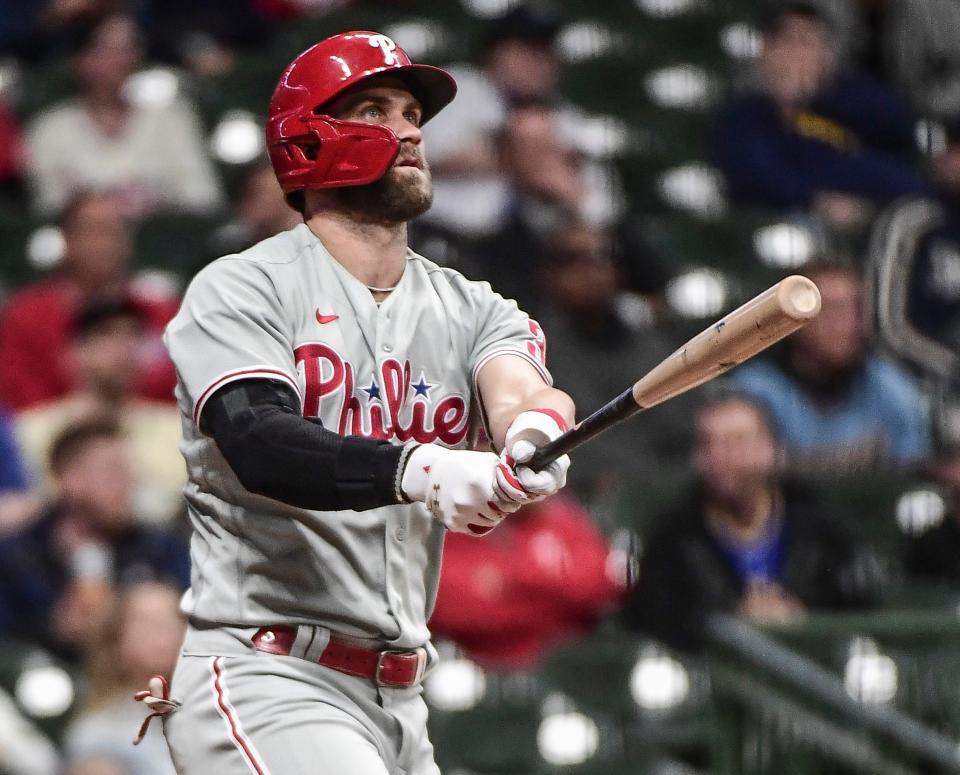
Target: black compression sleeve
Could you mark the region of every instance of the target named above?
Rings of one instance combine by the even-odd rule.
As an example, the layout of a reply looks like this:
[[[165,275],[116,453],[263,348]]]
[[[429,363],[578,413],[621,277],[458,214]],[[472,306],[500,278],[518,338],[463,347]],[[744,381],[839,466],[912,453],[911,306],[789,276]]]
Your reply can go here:
[[[279,382],[253,379],[231,383],[218,390],[204,405],[200,428],[215,440],[223,455],[245,488],[251,492],[303,508],[322,510],[364,510],[398,503],[394,485],[404,448],[385,441],[354,436],[344,437],[323,427],[319,421],[301,416],[298,400],[291,388]]]

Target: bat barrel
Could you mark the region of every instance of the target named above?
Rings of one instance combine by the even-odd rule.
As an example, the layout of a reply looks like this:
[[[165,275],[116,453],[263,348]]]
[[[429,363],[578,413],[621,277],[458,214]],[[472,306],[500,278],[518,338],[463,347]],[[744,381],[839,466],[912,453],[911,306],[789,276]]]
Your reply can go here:
[[[722,374],[775,343],[804,325],[818,314],[820,309],[820,294],[815,284],[806,277],[794,275],[786,278],[733,311],[690,340],[635,384],[633,394],[638,406],[649,408]]]
[[[755,297],[691,339],[621,395],[606,404],[562,436],[538,449],[526,465],[535,470],[539,470],[620,421],[643,409],[650,408],[722,374],[785,337],[805,324],[819,313],[821,302],[819,291],[814,283],[806,277],[792,275]]]

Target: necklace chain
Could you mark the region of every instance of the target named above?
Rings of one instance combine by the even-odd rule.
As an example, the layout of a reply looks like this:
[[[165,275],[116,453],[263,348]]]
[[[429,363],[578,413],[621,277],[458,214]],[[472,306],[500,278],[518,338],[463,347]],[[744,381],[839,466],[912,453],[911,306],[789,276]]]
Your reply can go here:
[[[396,285],[392,287],[377,287],[368,285],[366,286],[369,291],[377,293],[386,293],[394,291],[397,287]]]

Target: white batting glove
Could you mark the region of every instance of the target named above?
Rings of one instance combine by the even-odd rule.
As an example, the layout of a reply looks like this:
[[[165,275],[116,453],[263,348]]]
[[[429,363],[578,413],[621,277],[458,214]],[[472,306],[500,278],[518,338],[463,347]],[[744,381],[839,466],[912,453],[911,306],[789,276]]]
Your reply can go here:
[[[566,423],[558,413],[552,410],[535,409],[523,412],[514,419],[507,431],[496,478],[498,492],[503,500],[513,501],[521,505],[542,499],[560,490],[566,484],[566,476],[570,463],[569,455],[563,455],[539,472],[522,465],[533,456],[536,449],[555,439],[567,430]]]
[[[494,453],[450,449],[434,444],[423,444],[412,451],[408,458],[401,479],[401,492],[411,501],[423,502],[434,516],[451,531],[479,535],[487,532],[498,525],[503,518],[520,507],[520,503],[502,499],[494,487],[496,470],[500,460]]]

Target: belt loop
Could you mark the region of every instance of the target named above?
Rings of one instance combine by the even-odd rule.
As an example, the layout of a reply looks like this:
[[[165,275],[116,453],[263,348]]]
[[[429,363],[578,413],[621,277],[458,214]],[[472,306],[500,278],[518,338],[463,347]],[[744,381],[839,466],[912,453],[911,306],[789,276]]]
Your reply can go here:
[[[325,628],[317,626],[309,626],[303,625],[301,629],[311,631],[311,636],[304,653],[304,658],[313,662],[318,662],[321,656],[326,649],[329,643],[331,635],[330,631]]]
[[[298,625],[296,628],[296,635],[290,650],[289,655],[303,659],[307,659],[307,652],[314,637],[315,627],[308,625]]]

